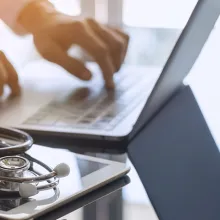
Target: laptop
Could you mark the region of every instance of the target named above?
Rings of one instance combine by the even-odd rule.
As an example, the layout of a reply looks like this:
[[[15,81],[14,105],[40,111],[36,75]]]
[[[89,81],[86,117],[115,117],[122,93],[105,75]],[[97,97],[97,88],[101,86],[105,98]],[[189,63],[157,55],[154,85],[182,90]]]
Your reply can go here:
[[[98,70],[93,70],[97,75],[92,82],[88,84],[74,80],[67,74],[64,74],[62,69],[45,61],[35,62],[24,69],[21,78],[24,90],[22,96],[2,103],[0,107],[0,121],[1,125],[14,127],[27,131],[37,140],[42,140],[43,136],[47,141],[49,136],[53,137],[53,142],[66,141],[70,143],[85,146],[99,146],[103,148],[107,148],[126,149],[128,143],[141,129],[145,125],[157,114],[170,98],[178,92],[182,87],[183,81],[194,64],[211,32],[219,15],[220,7],[220,3],[216,0],[199,0],[196,5],[184,29],[178,39],[162,71],[157,68],[125,67],[115,76],[116,88],[114,91],[108,91],[103,88],[103,83],[99,77]],[[38,144],[49,144],[44,142]]]

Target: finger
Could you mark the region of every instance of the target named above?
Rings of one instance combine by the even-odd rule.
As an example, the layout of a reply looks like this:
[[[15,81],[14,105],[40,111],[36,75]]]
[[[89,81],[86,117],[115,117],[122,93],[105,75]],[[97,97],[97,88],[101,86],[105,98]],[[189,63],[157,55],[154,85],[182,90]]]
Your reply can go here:
[[[115,32],[119,35],[128,43],[129,43],[129,39],[130,39],[128,34],[127,34],[123,31],[115,27],[108,26],[108,28]]]
[[[0,96],[3,95],[4,90],[4,86],[7,81],[7,72],[1,60],[0,61]]]
[[[35,38],[34,42],[39,52],[43,57],[44,58],[49,61],[57,64],[61,66],[70,73],[78,78],[82,80],[90,80],[91,78],[91,73],[85,66],[82,62],[69,56],[66,51],[55,42],[48,38],[44,37],[43,36],[43,41],[40,36],[39,38]]]
[[[122,61],[123,63],[126,56],[128,49],[130,39],[129,35],[119,29],[113,27],[109,27],[109,29],[121,36],[124,40],[125,44],[124,50],[124,54],[121,56],[123,57]]]
[[[103,77],[106,83],[106,87],[110,88],[114,88],[113,75],[116,71],[111,57],[109,48],[108,47],[94,32],[91,28],[87,27],[81,36],[81,38],[77,39],[75,43],[77,44],[87,51],[95,60],[100,67],[102,71],[103,75]]]
[[[7,72],[7,80],[6,84],[7,83],[11,89],[12,94],[15,95],[19,95],[20,93],[20,86],[19,84],[18,75],[16,71],[3,52],[0,52],[0,60],[1,60],[3,65],[5,69],[5,72]]]
[[[127,42],[118,34],[110,29],[109,29],[103,25],[100,24],[93,19],[88,19],[87,22],[88,24],[100,38],[104,40],[105,43],[109,46],[113,60],[116,70],[117,71],[119,70],[122,62],[124,58],[124,53],[125,49],[127,46]]]

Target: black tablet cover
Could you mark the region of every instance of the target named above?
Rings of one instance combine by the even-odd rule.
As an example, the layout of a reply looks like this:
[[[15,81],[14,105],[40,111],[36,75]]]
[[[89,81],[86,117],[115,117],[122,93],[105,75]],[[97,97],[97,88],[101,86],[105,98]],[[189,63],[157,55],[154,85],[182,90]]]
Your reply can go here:
[[[189,86],[187,86],[176,95],[158,114],[131,142],[128,147],[128,154],[136,169],[141,179],[151,201],[160,220],[220,220],[220,154],[193,94]]]

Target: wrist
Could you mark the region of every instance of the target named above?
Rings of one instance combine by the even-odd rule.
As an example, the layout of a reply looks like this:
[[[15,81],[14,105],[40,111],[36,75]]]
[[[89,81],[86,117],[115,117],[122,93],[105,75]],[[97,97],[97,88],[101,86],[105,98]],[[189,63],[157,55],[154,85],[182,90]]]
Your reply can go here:
[[[28,32],[33,34],[39,30],[43,28],[41,27],[47,24],[45,23],[49,23],[52,17],[56,14],[56,10],[52,3],[51,3],[47,0],[36,0],[38,1],[33,1],[26,5],[21,11],[19,17],[18,15],[17,23],[21,26]]]

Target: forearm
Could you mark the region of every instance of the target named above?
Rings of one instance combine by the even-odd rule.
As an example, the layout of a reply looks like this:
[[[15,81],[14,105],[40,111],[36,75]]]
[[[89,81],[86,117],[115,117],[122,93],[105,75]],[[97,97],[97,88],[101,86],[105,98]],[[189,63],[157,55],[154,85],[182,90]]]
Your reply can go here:
[[[31,1],[36,1],[34,0],[0,0],[0,19],[2,19],[6,25],[8,25],[12,30],[18,34],[25,34],[26,30],[19,24],[17,23],[17,19],[19,15],[21,10]]]
[[[55,9],[54,5],[47,0],[36,0],[38,1],[34,1],[29,4],[25,4],[27,5],[22,9],[18,18],[17,19],[17,23],[21,25],[24,28],[30,33],[34,33],[39,31],[39,30],[42,26],[47,24],[51,22],[51,19],[54,23],[54,20],[57,16],[57,12]]]

